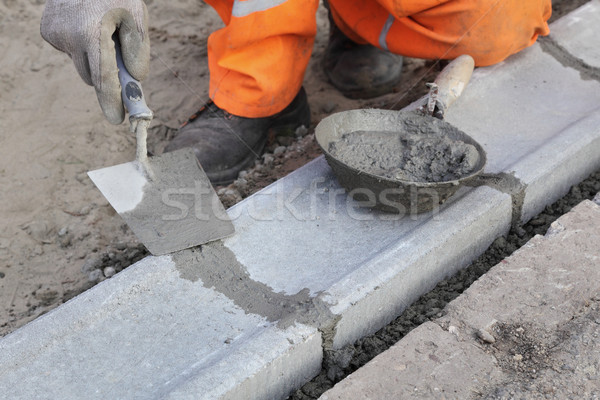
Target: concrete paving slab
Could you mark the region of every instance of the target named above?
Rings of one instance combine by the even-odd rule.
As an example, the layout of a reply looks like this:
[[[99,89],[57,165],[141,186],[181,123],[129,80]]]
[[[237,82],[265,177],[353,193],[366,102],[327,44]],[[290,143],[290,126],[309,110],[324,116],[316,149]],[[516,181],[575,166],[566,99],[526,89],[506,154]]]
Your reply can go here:
[[[482,143],[488,152],[488,174],[513,174],[527,190],[509,193],[486,186],[461,189],[448,203],[431,213],[400,218],[361,208],[344,193],[322,157],[229,209],[237,234],[228,239],[166,257],[146,259],[48,315],[0,340],[0,365],[13,365],[0,371],[0,387],[18,399],[63,388],[61,398],[93,397],[97,393],[117,398],[132,398],[125,381],[148,398],[194,398],[200,394],[213,398],[280,398],[319,371],[323,347],[334,350],[382,327],[419,296],[481,254],[495,238],[508,232],[516,204],[518,219],[525,220],[600,165],[599,82],[581,79],[580,72],[559,62],[537,44],[497,66],[476,70],[472,83],[447,118]]]
[[[595,398],[599,397],[600,345],[597,338],[600,334],[600,234],[597,228],[600,224],[600,206],[590,201],[585,201],[555,222],[545,236],[536,236],[527,245],[493,268],[446,308],[446,317],[421,325],[394,346],[348,377],[322,396],[323,400],[358,398],[364,399],[415,398]]]
[[[500,374],[494,367],[493,357],[482,352],[470,343],[457,341],[455,336],[432,322],[427,322],[414,330],[396,345],[379,355],[356,372],[347,377],[333,388],[322,395],[320,399],[325,400],[360,399],[369,400],[419,398],[424,399],[448,398],[457,399],[468,399],[474,394],[470,385],[465,383],[473,380],[477,383],[488,383],[492,376]]]
[[[591,201],[586,200],[553,223],[545,236],[537,235],[524,246],[475,283],[456,300],[449,304],[446,310],[447,314],[442,323],[456,326],[464,332],[473,332],[490,327],[497,321],[504,323],[523,323],[530,322],[540,326],[547,330],[551,330],[567,323],[588,300],[600,292],[600,206]]]
[[[315,328],[299,324],[281,329],[261,316],[247,313],[221,294],[204,286],[200,280],[191,280],[177,268],[170,256],[149,257],[6,337],[0,341],[0,397],[8,399],[216,399],[248,399],[281,397],[319,371],[321,360],[321,338]]]

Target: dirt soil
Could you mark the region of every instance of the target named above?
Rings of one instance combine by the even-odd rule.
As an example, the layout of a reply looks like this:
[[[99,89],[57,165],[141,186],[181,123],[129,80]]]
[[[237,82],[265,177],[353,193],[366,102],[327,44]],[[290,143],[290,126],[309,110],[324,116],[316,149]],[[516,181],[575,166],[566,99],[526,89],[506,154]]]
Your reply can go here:
[[[105,121],[97,104],[94,91],[80,80],[69,58],[44,42],[39,33],[39,24],[44,4],[42,0],[0,0],[0,48],[5,49],[0,60],[0,183],[1,187],[0,228],[0,336],[5,335],[142,258],[148,253],[87,177],[87,171],[130,161],[135,157],[135,139],[126,125],[114,126]],[[180,0],[176,2],[148,1],[152,47],[151,75],[143,84],[147,100],[156,116],[149,133],[149,151],[159,154],[180,125],[207,101],[208,76],[206,39],[210,33],[223,25],[217,14],[205,3],[195,0]],[[367,101],[346,99],[328,83],[320,66],[328,35],[327,12],[322,6],[318,12],[318,35],[304,84],[309,96],[313,123],[309,129],[297,132],[295,137],[283,137],[270,141],[267,152],[253,169],[243,172],[233,185],[217,188],[221,199],[227,207],[291,172],[320,154],[314,139],[314,127],[324,116],[343,110],[370,107],[401,108],[425,93],[424,81],[432,81],[441,67],[434,62],[407,58],[404,64],[405,79],[391,94]]]

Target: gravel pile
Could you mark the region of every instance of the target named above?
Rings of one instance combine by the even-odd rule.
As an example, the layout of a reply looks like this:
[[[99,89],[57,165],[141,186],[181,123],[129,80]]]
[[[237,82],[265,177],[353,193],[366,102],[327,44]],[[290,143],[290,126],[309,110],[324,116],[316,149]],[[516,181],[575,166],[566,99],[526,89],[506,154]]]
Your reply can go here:
[[[143,245],[139,243],[116,243],[100,253],[96,253],[91,257],[87,258],[81,268],[81,272],[88,276],[88,281],[93,284],[98,283],[112,276],[150,254]]]

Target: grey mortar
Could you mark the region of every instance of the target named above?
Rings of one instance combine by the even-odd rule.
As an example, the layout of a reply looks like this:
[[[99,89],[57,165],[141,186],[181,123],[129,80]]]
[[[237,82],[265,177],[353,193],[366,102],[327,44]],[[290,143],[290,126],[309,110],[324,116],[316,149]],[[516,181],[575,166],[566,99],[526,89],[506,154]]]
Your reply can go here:
[[[527,185],[513,175],[515,173],[507,173],[503,172],[494,174],[484,173],[476,177],[465,185],[474,187],[483,186],[488,186],[511,196],[512,204],[512,215],[511,224],[513,229],[521,225],[521,217],[525,196],[525,192]]]
[[[392,132],[359,130],[342,135],[339,141],[330,143],[329,152],[339,160],[359,170],[389,179],[396,179],[415,182],[443,182],[459,179],[472,173],[477,167],[479,160],[479,155],[476,147],[462,141],[449,138],[441,133],[436,132],[432,134],[420,133],[416,134],[403,131]]]
[[[551,35],[547,37],[543,37],[538,39],[542,50],[556,59],[559,63],[565,67],[572,68],[578,71],[582,80],[593,80],[600,81],[600,68],[592,66],[587,63],[583,60],[573,55],[567,50],[553,39]]]
[[[246,312],[261,315],[271,322],[276,322],[278,327],[283,329],[297,322],[314,327],[322,331],[324,336],[331,335],[338,317],[331,312],[329,307],[321,298],[322,292],[311,298],[308,288],[306,288],[293,295],[289,295],[282,292],[277,293],[271,288],[263,283],[251,279],[246,269],[237,259],[234,253],[224,245],[222,241],[215,241],[201,246],[174,254],[173,258],[181,278],[195,282],[200,280],[205,287],[212,288],[227,297]]]
[[[202,172],[192,149],[182,149],[150,158],[145,161],[144,167],[149,176],[148,183],[144,186],[142,199],[133,210],[120,213],[140,241],[156,256],[191,247],[209,240],[220,239],[233,233],[233,227],[224,209],[206,176]]]

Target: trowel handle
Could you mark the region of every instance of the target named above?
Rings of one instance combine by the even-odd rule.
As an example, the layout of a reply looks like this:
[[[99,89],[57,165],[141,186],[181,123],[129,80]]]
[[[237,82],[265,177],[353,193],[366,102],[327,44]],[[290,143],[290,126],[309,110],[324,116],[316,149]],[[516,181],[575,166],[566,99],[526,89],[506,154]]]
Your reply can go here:
[[[118,37],[114,37],[119,80],[121,85],[122,97],[124,105],[130,116],[130,121],[133,119],[152,119],[153,114],[146,104],[142,89],[140,82],[136,80],[130,75],[125,66],[122,57],[121,48]]]
[[[472,57],[468,55],[461,55],[446,66],[437,77],[434,82],[437,87],[437,105],[443,112],[450,107],[461,94],[468,83],[474,70],[474,61]]]

